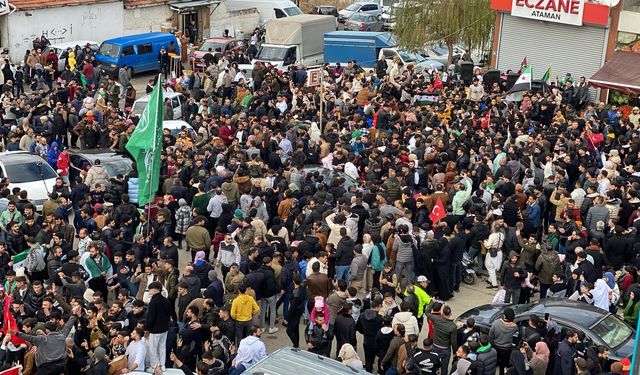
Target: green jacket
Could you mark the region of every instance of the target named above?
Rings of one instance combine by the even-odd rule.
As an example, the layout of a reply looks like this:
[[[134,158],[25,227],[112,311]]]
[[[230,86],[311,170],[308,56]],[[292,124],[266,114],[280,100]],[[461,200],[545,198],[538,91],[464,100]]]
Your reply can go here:
[[[417,318],[418,318],[422,317],[424,313],[425,307],[426,306],[430,304],[432,300],[430,296],[418,285],[414,285],[414,293],[418,299],[418,313]],[[403,294],[404,296],[408,296],[408,292],[405,290]]]
[[[462,180],[462,182],[465,186],[465,189],[457,192],[455,194],[452,201],[452,214],[460,216],[460,215],[464,215],[467,213],[463,207],[464,203],[470,198],[472,191],[472,184],[469,178]]]
[[[624,320],[634,327],[637,326],[640,310],[640,303],[636,302],[634,306],[634,301],[630,299],[627,303],[624,309]]]

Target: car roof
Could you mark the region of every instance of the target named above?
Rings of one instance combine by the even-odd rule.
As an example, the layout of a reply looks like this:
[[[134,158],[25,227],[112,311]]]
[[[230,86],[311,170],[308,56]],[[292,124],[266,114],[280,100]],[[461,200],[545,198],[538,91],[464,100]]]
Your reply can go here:
[[[34,154],[29,153],[25,151],[16,151],[12,152],[10,151],[8,152],[4,152],[0,153],[0,162],[10,165],[19,164],[30,162],[44,161],[45,160]]]
[[[207,38],[203,41],[206,42],[210,41],[217,42],[227,42],[236,40],[238,40],[232,37],[210,37],[212,38]]]
[[[111,44],[118,45],[134,42],[139,43],[139,42],[150,41],[160,39],[169,39],[174,40],[176,39],[174,35],[168,33],[158,32],[151,32],[147,33],[144,33],[124,36],[106,40],[103,42]]]
[[[163,92],[163,99],[166,98],[171,98],[179,96],[184,94],[177,92]],[[150,97],[151,97],[151,94],[147,94],[137,99],[136,101],[144,102],[148,102]]]
[[[524,312],[522,315],[526,314],[530,315],[534,313],[541,316],[548,313],[557,319],[572,322],[578,323],[586,327],[591,327],[610,313],[594,306],[580,302],[566,299],[556,299],[552,298],[542,300],[534,304],[528,312]]]
[[[96,159],[103,161],[111,159],[125,159],[130,160],[126,155],[119,153],[102,150],[98,149],[92,150],[84,150],[76,152],[71,152],[71,155],[77,155],[82,156],[92,161],[92,162]]]
[[[191,125],[187,122],[182,120],[164,120],[163,123],[163,129],[181,129],[182,127],[183,126],[187,126],[189,128],[193,129]]]
[[[281,375],[304,374],[343,375],[347,374],[356,375],[369,373],[363,370],[359,370],[332,359],[304,350],[297,349],[289,347],[285,347],[277,350],[244,371],[244,374],[258,374]]]

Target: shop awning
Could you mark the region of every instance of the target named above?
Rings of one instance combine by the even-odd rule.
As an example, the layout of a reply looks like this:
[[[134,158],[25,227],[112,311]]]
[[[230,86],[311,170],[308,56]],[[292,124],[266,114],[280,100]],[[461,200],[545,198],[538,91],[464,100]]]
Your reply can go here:
[[[177,11],[183,11],[209,5],[221,3],[217,0],[195,0],[193,1],[189,1],[175,2],[170,4],[170,9]]]
[[[640,54],[630,52],[616,51],[608,62],[589,79],[589,85],[595,87],[600,88],[611,89],[627,93],[635,93],[640,94]]]

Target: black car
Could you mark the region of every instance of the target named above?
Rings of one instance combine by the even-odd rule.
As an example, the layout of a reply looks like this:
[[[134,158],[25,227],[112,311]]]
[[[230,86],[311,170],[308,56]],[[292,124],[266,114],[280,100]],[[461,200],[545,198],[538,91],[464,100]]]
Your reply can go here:
[[[102,165],[107,172],[110,178],[115,177],[120,174],[124,176],[128,175],[132,168],[133,161],[126,155],[102,149],[90,150],[72,151],[70,154],[70,181],[73,186],[75,183],[75,179],[86,166],[91,167],[96,159],[100,160]]]
[[[584,332],[586,336],[586,345],[603,345],[609,348],[610,358],[615,361],[632,355],[635,335],[634,329],[629,326],[615,315],[591,305],[566,299],[544,299],[534,303],[515,305],[483,305],[469,310],[461,315],[457,320],[464,323],[469,318],[474,318],[477,327],[484,332],[488,332],[492,322],[500,318],[505,308],[510,307],[514,310],[516,316],[515,321],[518,326],[526,325],[531,315],[534,314],[543,319],[548,312],[550,318],[557,323],[559,327]]]

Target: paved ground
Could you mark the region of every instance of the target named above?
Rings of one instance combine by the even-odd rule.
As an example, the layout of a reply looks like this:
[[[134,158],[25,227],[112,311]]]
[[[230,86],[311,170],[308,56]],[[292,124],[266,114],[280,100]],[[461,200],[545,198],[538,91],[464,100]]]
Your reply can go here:
[[[476,284],[472,286],[465,285],[461,286],[461,292],[456,294],[454,298],[448,302],[452,309],[455,317],[469,309],[482,304],[490,303],[496,290],[485,289],[486,285],[483,280],[478,280]],[[279,325],[280,331],[274,334],[269,334],[265,332],[262,337],[267,347],[267,351],[270,353],[281,347],[292,345],[285,332],[285,327]],[[132,80],[134,87],[138,93],[138,97],[143,96],[145,92],[145,87],[148,80],[154,77],[154,73],[144,74],[134,76]],[[180,250],[180,270],[184,267],[191,258],[186,252]],[[362,346],[359,344],[358,352],[364,361],[364,356],[362,350]],[[303,342],[302,325],[301,328],[301,344],[305,344]],[[282,310],[280,308],[279,315],[281,321]],[[363,339],[358,333],[359,343]],[[221,271],[217,273],[221,276]],[[421,342],[423,337],[420,337]]]

